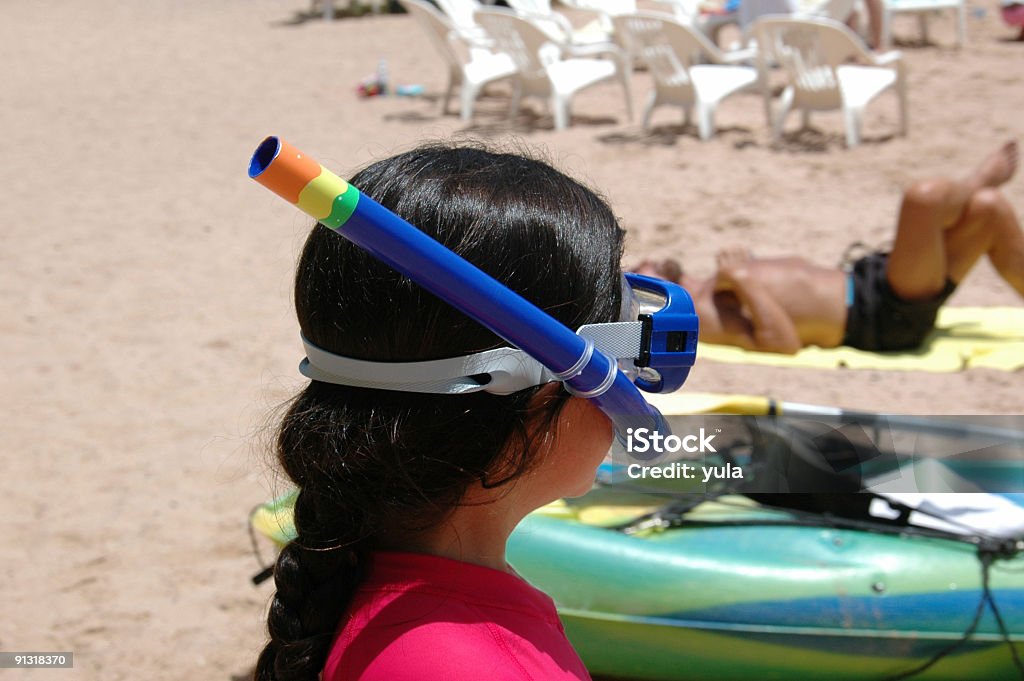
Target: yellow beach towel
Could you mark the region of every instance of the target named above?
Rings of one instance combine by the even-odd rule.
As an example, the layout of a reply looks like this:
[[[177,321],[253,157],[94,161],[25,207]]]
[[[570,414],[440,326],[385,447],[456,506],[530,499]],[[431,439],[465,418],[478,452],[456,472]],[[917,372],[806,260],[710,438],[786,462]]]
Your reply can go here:
[[[701,343],[698,349],[698,360],[733,363],[814,368],[833,368],[907,370],[950,372],[979,367],[1009,371],[1024,369],[1024,308],[1006,307],[981,308],[961,307],[948,307],[940,310],[935,329],[921,347],[913,351],[878,353],[844,347],[829,349],[808,346],[794,355],[749,351],[730,346]]]

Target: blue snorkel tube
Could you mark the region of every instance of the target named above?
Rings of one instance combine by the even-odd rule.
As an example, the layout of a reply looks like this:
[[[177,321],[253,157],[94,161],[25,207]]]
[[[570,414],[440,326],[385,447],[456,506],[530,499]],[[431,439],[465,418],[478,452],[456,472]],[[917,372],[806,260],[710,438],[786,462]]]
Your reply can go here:
[[[554,318],[329,171],[282,140],[270,136],[254,151],[248,175],[347,239],[542,363],[572,394],[592,401],[612,420],[619,442],[624,444],[629,428],[648,428],[668,435],[670,429],[661,413],[646,401],[633,381],[619,369],[618,362],[595,348],[594,343],[580,336]],[[696,319],[690,302],[692,338],[684,339],[692,366],[696,348]],[[678,388],[689,369],[678,371],[670,382]],[[680,339],[666,339],[670,345],[679,345]],[[658,332],[653,322],[649,325],[651,335]]]

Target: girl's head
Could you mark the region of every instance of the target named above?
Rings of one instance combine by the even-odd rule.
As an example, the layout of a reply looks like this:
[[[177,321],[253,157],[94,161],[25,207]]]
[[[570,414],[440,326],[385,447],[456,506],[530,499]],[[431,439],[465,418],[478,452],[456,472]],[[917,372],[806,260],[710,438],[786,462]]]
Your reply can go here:
[[[593,408],[551,385],[503,396],[481,393],[447,396],[362,389],[313,381],[292,403],[279,428],[277,452],[281,466],[300,489],[295,508],[297,538],[283,550],[274,571],[277,587],[270,614],[271,639],[258,664],[258,679],[316,679],[341,616],[364,570],[368,551],[382,545],[394,546],[440,523],[475,489],[506,490],[525,479],[556,494],[578,493],[579,481],[540,474],[557,470],[559,462],[543,460],[555,441],[580,436]],[[570,327],[615,320],[620,306],[620,261],[623,234],[608,206],[593,192],[544,163],[515,154],[489,152],[479,148],[430,145],[375,163],[351,178],[352,184]],[[454,357],[506,345],[500,338],[326,228],[317,225],[308,237],[297,270],[295,300],[301,331],[314,344],[333,353],[357,359],[402,362]]]

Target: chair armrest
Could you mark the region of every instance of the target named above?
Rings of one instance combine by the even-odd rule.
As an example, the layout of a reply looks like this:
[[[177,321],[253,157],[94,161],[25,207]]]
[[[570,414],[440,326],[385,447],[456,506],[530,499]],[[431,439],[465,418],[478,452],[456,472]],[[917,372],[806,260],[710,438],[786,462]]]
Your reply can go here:
[[[477,25],[470,26],[464,25],[456,25],[446,36],[449,43],[453,44],[461,42],[467,47],[473,47],[491,50],[494,45],[494,41],[481,26]]]
[[[722,52],[720,62],[723,64],[735,64],[748,62],[754,60],[757,55],[757,47],[746,47],[744,48],[727,51]]]
[[[532,16],[543,21],[549,21],[555,24],[564,34],[567,42],[571,43],[574,30],[573,26],[566,16],[556,11],[552,11],[551,13],[542,15],[536,14]]]
[[[668,13],[674,16],[676,15],[676,8],[681,4],[676,0],[653,0],[653,2],[664,5],[669,5],[669,8],[665,9],[657,8],[650,10],[651,11]]]
[[[605,43],[577,44],[565,44],[560,46],[564,56],[569,57],[595,57],[603,55],[610,55],[618,59],[622,57],[622,49],[617,45],[611,42]]]
[[[898,50],[895,50],[873,55],[872,63],[877,66],[885,66],[894,64],[900,62],[902,59],[902,53]]]

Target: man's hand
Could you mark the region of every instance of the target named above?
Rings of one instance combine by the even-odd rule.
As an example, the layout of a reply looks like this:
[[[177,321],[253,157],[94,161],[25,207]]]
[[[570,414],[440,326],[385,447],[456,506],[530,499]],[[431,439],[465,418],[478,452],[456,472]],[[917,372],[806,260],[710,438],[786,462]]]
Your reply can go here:
[[[718,270],[715,282],[715,291],[730,291],[748,315],[751,326],[750,338],[753,349],[790,354],[797,352],[803,345],[792,318],[770,291],[756,281],[750,264],[753,258],[748,249],[735,247],[721,250],[717,255]]]
[[[715,291],[734,291],[738,281],[745,279],[748,273],[747,265],[753,258],[749,249],[738,247],[730,247],[719,251],[716,257],[717,269],[715,287]]]

